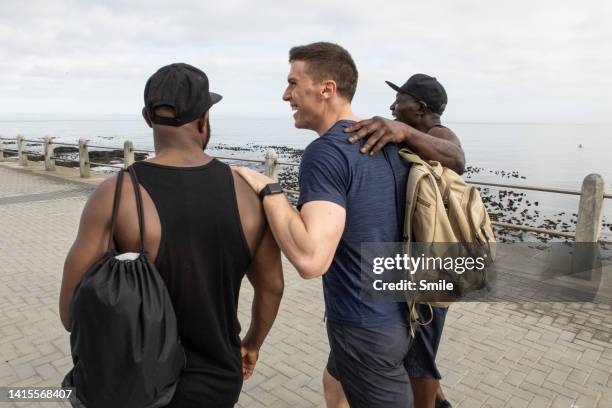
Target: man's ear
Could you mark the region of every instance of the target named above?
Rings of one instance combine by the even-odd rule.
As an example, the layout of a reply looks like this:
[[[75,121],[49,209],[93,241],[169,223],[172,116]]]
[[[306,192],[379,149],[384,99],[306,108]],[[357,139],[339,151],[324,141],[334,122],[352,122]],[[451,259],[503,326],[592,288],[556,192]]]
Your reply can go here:
[[[419,105],[418,112],[419,114],[424,115],[428,114],[432,112],[431,110],[425,102],[419,100],[418,102],[417,100],[418,107]]]
[[[198,133],[203,134],[205,131],[206,127],[206,123],[208,119],[208,111],[207,111],[197,120]]]
[[[142,111],[142,115],[145,121],[150,128],[152,128],[152,123],[151,121],[147,110],[146,107],[143,107]]]
[[[322,95],[324,99],[328,99],[335,95],[337,91],[337,86],[334,80],[327,80],[323,82],[323,84]]]

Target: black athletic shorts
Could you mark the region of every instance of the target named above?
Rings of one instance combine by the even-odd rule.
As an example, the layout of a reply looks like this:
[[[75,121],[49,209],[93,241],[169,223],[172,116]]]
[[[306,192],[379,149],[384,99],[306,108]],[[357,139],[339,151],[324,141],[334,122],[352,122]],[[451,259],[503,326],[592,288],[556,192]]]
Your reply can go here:
[[[428,325],[418,325],[416,329],[415,338],[406,361],[406,368],[410,378],[432,378],[440,380],[441,377],[436,364],[436,357],[438,348],[442,335],[445,319],[448,309],[440,307],[432,307],[433,317]],[[425,304],[418,304],[417,309],[421,320],[427,322],[432,316],[429,306]]]
[[[341,383],[345,394],[351,407],[356,408],[366,407],[375,408],[404,408],[413,406],[413,400],[409,377],[405,367],[405,362],[412,340],[408,324],[395,324],[368,328],[347,326],[327,321],[327,329],[330,346],[330,351],[327,367],[328,372]]]

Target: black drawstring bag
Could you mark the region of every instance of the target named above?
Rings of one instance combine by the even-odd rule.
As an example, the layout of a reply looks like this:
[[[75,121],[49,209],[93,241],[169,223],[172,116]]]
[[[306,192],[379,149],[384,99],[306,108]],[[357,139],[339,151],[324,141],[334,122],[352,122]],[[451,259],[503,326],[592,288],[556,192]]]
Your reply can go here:
[[[73,406],[85,406],[89,408],[147,408],[160,407],[169,404],[174,394],[180,374],[185,365],[185,354],[179,339],[176,318],[168,291],[160,275],[149,258],[144,246],[144,224],[141,193],[134,170],[129,168],[136,198],[140,235],[141,251],[136,259],[126,260],[117,259],[113,243],[113,236],[120,199],[123,171],[118,174],[112,214],[111,229],[107,253],[86,273],[76,287],[70,306],[71,318],[71,329],[70,342],[74,367],[65,377],[62,386],[76,388],[77,401],[73,401]]]

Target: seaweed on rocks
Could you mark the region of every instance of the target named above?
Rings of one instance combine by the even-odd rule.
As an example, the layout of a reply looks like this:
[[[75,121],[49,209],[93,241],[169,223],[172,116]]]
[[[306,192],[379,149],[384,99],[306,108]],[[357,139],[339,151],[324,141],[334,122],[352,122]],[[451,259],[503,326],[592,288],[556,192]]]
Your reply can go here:
[[[69,146],[58,146],[54,148],[54,153],[57,154],[78,153],[79,149],[77,147]]]
[[[577,214],[563,211],[549,213],[540,209],[540,201],[531,199],[528,193],[509,189],[480,186],[481,196],[492,220],[520,225],[566,232],[574,232],[577,221]],[[507,243],[532,241],[546,243],[552,240],[570,241],[570,238],[554,237],[543,233],[529,232],[508,228],[494,226],[497,241]],[[285,190],[299,190],[298,181],[298,168],[293,166],[279,166],[279,181]],[[527,177],[514,170],[491,170],[480,167],[468,166],[464,175],[468,182],[470,175],[486,172],[501,178],[527,179]],[[264,152],[270,148],[274,148],[279,156],[279,160],[283,159],[299,163],[304,150],[278,146],[266,146],[254,145],[250,146]],[[603,227],[612,231],[612,224],[604,220]],[[295,202],[298,197],[294,195],[291,199]]]
[[[124,151],[121,149],[117,149],[115,150],[93,150],[89,151],[90,160],[100,163],[108,164],[119,161],[122,161],[124,157]],[[134,157],[135,161],[145,160],[148,156],[148,153],[134,152]]]

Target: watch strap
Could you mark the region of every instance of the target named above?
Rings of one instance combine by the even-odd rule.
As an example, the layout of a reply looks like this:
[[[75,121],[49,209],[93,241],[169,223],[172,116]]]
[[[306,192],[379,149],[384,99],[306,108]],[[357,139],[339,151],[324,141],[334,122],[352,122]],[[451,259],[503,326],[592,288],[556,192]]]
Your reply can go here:
[[[264,197],[268,195],[274,194],[278,194],[283,192],[282,188],[279,183],[271,183],[267,185],[259,192],[259,196],[262,201]]]

